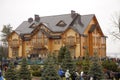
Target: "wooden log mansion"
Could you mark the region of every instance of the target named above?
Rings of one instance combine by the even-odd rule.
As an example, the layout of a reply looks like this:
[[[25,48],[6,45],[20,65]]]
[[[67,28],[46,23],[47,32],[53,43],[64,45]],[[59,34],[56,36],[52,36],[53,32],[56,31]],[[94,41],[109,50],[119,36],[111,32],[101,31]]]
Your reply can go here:
[[[51,16],[39,17],[39,15],[35,15],[34,19],[29,17],[27,21],[23,21],[8,37],[8,46],[9,52],[8,54],[9,58],[20,57],[34,56],[38,56],[45,57],[50,53],[55,53],[57,56],[61,46],[68,46],[69,49],[72,57],[81,57],[85,55],[85,51],[88,50],[90,56],[93,56],[96,50],[100,57],[105,57],[106,55],[106,37],[103,33],[97,20],[95,15],[93,14],[85,15],[81,15],[72,10],[70,14],[66,14],[60,15]]]

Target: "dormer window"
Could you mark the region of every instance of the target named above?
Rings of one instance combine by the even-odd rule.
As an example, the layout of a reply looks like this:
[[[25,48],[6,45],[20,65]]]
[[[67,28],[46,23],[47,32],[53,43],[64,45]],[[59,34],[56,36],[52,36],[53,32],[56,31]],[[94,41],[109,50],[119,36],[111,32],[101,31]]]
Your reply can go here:
[[[34,23],[29,27],[31,28],[35,28],[36,26],[36,24]]]
[[[66,23],[62,20],[58,22],[57,25],[58,26],[62,27],[66,26]]]

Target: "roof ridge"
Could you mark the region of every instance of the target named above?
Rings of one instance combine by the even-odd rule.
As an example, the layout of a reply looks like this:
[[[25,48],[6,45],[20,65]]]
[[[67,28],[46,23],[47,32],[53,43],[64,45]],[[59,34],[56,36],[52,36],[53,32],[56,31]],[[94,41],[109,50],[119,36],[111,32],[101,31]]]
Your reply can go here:
[[[40,18],[49,17],[53,17],[65,15],[70,15],[70,12],[69,14],[65,14],[53,15],[44,16],[40,16]]]

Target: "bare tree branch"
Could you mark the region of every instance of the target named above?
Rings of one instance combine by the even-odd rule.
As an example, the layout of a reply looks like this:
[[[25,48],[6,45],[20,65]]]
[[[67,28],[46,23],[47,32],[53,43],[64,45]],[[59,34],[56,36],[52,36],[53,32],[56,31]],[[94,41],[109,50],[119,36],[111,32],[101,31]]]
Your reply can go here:
[[[116,38],[120,40],[120,33],[117,33],[113,32],[112,35]]]
[[[113,26],[114,27],[118,27],[114,30],[116,31],[112,31],[111,35],[120,40],[120,13],[116,13],[114,14],[116,15],[112,16],[112,21],[111,19]]]

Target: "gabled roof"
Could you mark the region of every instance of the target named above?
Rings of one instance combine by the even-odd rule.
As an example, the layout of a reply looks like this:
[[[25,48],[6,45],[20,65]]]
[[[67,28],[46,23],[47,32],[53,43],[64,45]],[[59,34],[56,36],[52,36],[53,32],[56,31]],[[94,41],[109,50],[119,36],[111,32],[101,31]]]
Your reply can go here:
[[[76,17],[72,18],[71,15],[71,14],[58,15],[52,16],[40,17],[40,21],[38,22],[34,21],[30,23],[31,22],[25,21],[23,21],[23,23],[15,29],[15,33],[16,32],[19,34],[29,34],[36,28],[31,28],[32,25],[35,24],[34,27],[36,24],[36,26],[42,23],[43,24],[49,29],[53,32],[63,32],[70,27],[71,28],[78,32],[79,34],[83,34],[83,33],[94,16],[94,14],[86,15],[79,15],[77,12],[76,15],[77,13]],[[65,22],[67,24],[63,27],[57,26],[56,24],[60,22],[61,20]],[[82,24],[77,23],[78,21],[76,20],[79,20],[78,18],[80,18],[80,19],[80,23]]]
[[[29,28],[33,23],[34,22],[30,23],[28,21],[24,21],[15,29],[15,32],[19,33],[17,34],[22,34],[31,33],[33,30],[33,28]]]
[[[81,15],[81,20],[80,24],[78,23],[73,23],[72,27],[70,27],[79,33],[79,34],[83,34],[85,30],[88,26],[90,22],[95,15],[93,14],[89,14],[91,15]],[[73,22],[77,22],[78,19],[77,19]],[[79,17],[80,16],[76,17],[79,18]]]

